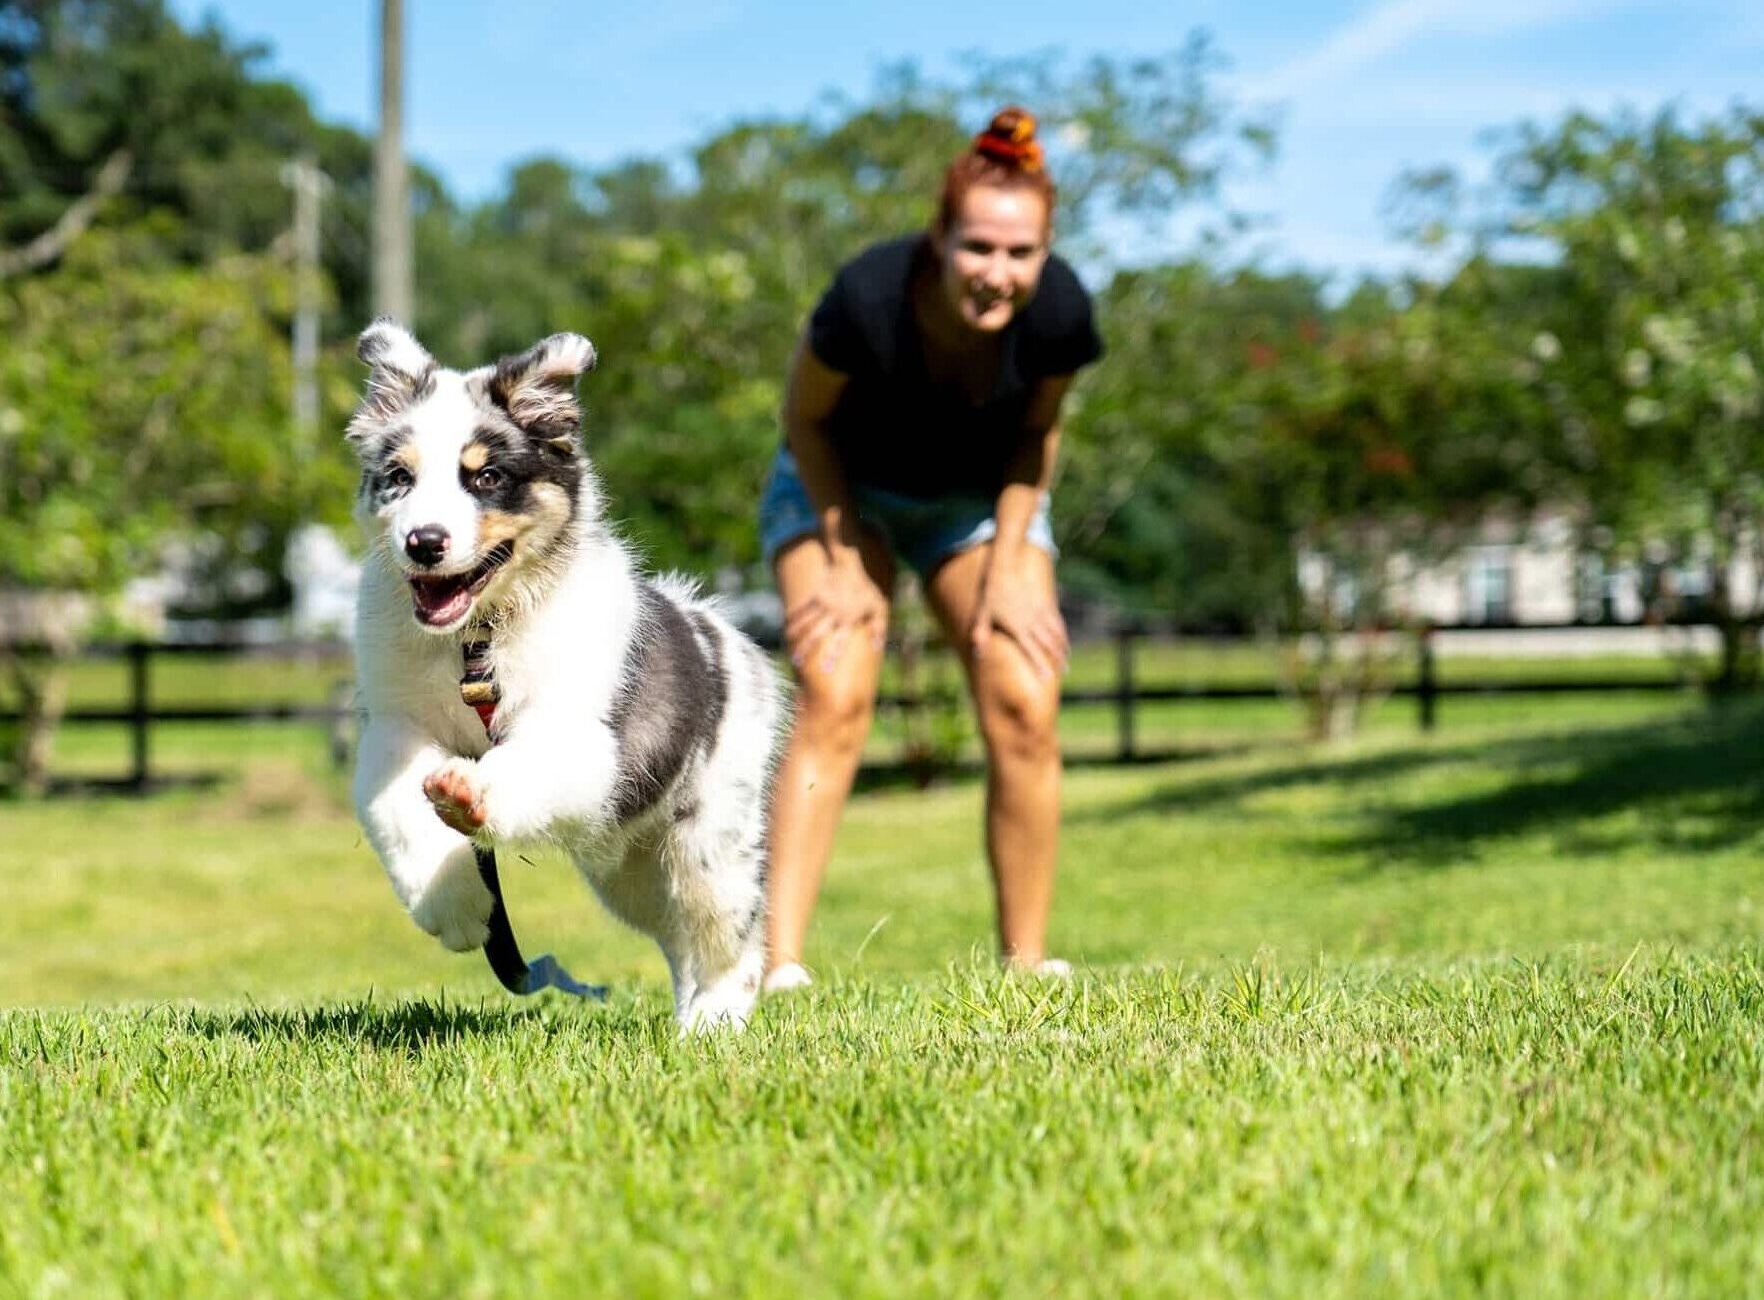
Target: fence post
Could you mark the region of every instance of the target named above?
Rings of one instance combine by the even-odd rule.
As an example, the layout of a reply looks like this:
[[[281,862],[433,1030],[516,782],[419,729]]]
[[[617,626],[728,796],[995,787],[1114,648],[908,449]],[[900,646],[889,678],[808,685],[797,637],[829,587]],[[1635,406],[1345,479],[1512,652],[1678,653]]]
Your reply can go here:
[[[1136,758],[1135,725],[1134,641],[1136,633],[1132,627],[1122,626],[1116,631],[1116,677],[1118,747],[1117,762],[1130,763]]]
[[[1436,727],[1436,715],[1438,687],[1434,641],[1434,631],[1431,624],[1423,624],[1418,636],[1419,656],[1417,691],[1420,730],[1431,733]]]
[[[132,762],[131,787],[137,791],[144,791],[149,783],[149,752],[150,700],[149,661],[150,649],[146,642],[137,640],[129,643],[128,656],[130,671]]]

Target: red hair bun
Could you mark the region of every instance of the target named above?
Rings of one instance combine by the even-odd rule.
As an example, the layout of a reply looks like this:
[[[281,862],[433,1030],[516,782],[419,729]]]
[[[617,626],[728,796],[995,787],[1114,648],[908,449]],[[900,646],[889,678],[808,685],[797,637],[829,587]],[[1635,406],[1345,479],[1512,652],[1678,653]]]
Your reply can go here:
[[[973,142],[973,151],[998,162],[1012,164],[1026,173],[1041,173],[1045,165],[1042,147],[1036,139],[1037,122],[1033,115],[1020,107],[1010,106],[996,114],[986,130],[976,136]]]
[[[1036,140],[1037,124],[1035,117],[1022,107],[1009,106],[996,113],[990,123],[950,165],[946,171],[933,228],[947,230],[955,221],[968,191],[976,186],[1029,190],[1043,198],[1050,220],[1056,200],[1055,186],[1047,170],[1041,144]]]

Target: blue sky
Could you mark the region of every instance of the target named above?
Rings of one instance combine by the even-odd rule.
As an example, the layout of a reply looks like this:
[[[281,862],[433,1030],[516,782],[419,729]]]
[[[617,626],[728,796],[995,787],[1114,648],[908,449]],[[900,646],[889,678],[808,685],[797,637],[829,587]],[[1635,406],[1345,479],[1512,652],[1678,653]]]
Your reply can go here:
[[[511,161],[543,152],[594,165],[632,154],[676,151],[737,116],[804,111],[828,88],[861,97],[884,63],[910,57],[931,74],[958,75],[962,51],[1148,54],[1171,50],[1196,28],[1207,30],[1231,66],[1219,86],[1244,102],[1279,109],[1280,154],[1264,172],[1236,183],[1230,201],[1269,219],[1256,248],[1268,265],[1300,264],[1342,276],[1405,266],[1413,256],[1390,232],[1382,208],[1390,183],[1405,167],[1449,163],[1475,174],[1487,160],[1485,130],[1582,106],[1597,110],[1677,102],[1690,112],[1714,111],[1738,99],[1764,105],[1764,0],[1196,0],[1189,4],[1154,0],[904,0],[845,8],[820,0],[668,0],[569,3],[565,0],[407,0],[407,132],[411,151],[469,199],[494,192]],[[307,88],[326,117],[368,127],[374,98],[374,0],[172,0],[187,19],[213,14],[235,37],[261,40],[271,48],[270,68]]]

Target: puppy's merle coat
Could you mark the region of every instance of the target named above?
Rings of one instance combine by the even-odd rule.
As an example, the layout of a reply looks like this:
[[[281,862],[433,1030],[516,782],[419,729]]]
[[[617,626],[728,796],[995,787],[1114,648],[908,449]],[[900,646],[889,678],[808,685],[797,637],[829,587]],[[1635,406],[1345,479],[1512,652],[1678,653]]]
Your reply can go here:
[[[371,370],[365,396],[348,429],[364,469],[357,509],[372,541],[362,580],[355,642],[365,719],[354,789],[360,821],[414,921],[454,950],[482,946],[493,901],[477,870],[472,843],[544,837],[563,846],[612,912],[659,942],[673,974],[677,1015],[685,1028],[746,1020],[761,977],[766,795],[784,705],[767,657],[683,585],[640,578],[629,553],[603,522],[596,478],[581,451],[576,379],[595,362],[587,339],[560,333],[517,356],[465,373],[440,368],[407,331],[382,319],[362,334],[358,351]],[[498,699],[488,725],[461,696],[463,646],[484,641]]]

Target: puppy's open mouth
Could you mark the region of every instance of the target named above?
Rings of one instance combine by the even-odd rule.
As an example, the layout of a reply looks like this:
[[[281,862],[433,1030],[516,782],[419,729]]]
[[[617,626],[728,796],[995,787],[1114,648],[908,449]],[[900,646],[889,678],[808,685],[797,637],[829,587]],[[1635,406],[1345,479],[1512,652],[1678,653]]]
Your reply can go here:
[[[504,540],[488,552],[476,568],[466,573],[446,576],[429,576],[413,575],[408,578],[413,597],[414,611],[417,620],[427,626],[445,627],[462,618],[497,571],[512,557],[513,542]]]

